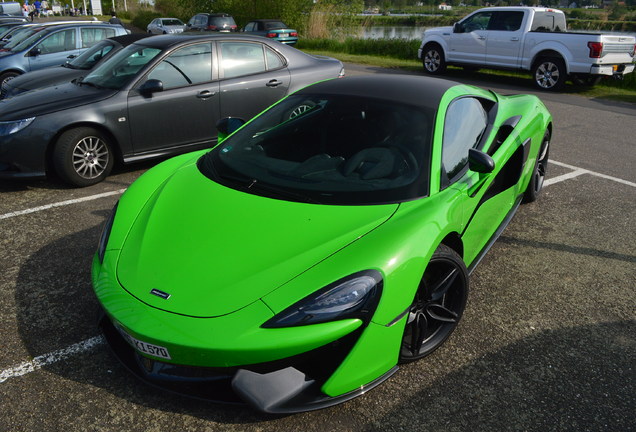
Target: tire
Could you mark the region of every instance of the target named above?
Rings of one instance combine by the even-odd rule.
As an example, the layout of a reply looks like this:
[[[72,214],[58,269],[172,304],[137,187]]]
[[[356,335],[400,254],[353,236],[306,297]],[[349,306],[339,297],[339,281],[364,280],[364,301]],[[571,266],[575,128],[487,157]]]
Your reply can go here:
[[[114,157],[112,148],[104,134],[93,128],[87,127],[79,127],[65,132],[60,136],[56,143],[53,155],[53,164],[56,172],[65,182],[78,187],[86,187],[103,181],[109,174],[114,164]]]
[[[456,327],[461,318],[466,304],[469,286],[468,272],[462,259],[455,251],[444,245],[440,245],[431,258],[426,269],[408,313],[407,321],[403,335],[399,358],[400,363],[408,363],[422,358],[430,354],[445,342]]]
[[[546,130],[538,153],[537,158],[531,179],[525,192],[524,193],[523,201],[527,203],[536,201],[543,187],[548,166],[550,140],[551,136],[549,130]]]
[[[8,81],[20,75],[19,73],[10,71],[3,74],[0,74],[0,89],[1,89],[3,84]]]
[[[444,53],[440,46],[435,43],[432,43],[425,45],[425,46],[422,52],[422,60],[424,71],[429,74],[434,75],[440,75],[444,73],[446,69],[447,65],[445,60]]]
[[[564,86],[567,78],[567,74],[564,61],[562,59],[554,57],[547,57],[545,58],[540,58],[534,65],[532,69],[533,80],[535,85],[541,90],[556,91],[561,90]]]

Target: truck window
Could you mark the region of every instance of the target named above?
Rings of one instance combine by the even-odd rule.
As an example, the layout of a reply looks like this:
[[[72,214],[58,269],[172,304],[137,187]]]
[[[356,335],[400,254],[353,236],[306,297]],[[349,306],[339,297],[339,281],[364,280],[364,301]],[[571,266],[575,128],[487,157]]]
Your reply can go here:
[[[542,32],[562,32],[566,31],[565,14],[558,14],[547,12],[535,12],[534,19],[532,24],[531,31]]]
[[[488,30],[507,31],[516,31],[520,29],[523,18],[524,12],[520,11],[502,11],[500,12],[494,12],[489,22],[488,26]]]
[[[488,11],[489,12],[478,12],[461,22],[461,28],[464,30],[461,32],[469,33],[476,30],[486,30],[490,21],[492,12]]]

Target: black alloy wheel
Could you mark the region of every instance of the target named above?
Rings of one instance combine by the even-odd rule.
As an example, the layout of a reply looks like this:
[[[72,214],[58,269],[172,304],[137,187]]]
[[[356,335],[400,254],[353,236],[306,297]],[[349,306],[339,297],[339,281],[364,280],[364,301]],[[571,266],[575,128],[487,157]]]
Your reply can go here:
[[[548,166],[549,158],[549,150],[551,134],[549,130],[546,130],[540,147],[532,177],[524,194],[524,202],[535,202],[543,187]]]
[[[402,341],[399,359],[401,363],[408,363],[427,356],[444,343],[456,327],[461,318],[466,304],[469,286],[468,272],[462,259],[455,251],[444,245],[440,245],[431,258],[409,311]]]

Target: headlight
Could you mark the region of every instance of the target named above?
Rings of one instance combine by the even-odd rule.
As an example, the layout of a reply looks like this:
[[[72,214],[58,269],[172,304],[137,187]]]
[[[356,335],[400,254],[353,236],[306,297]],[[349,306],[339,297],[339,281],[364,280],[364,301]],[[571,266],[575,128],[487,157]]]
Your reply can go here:
[[[104,262],[103,261],[106,248],[111,231],[112,227],[118,204],[116,203],[103,227],[100,237],[97,252],[100,263]]]
[[[32,123],[35,117],[31,117],[26,119],[13,121],[4,122],[0,122],[0,136],[7,136],[11,134],[15,133],[23,129]]]
[[[262,327],[268,328],[285,327],[313,324],[349,318],[358,318],[368,322],[371,317],[379,300],[382,288],[382,278],[379,272],[372,270],[367,270],[342,279],[320,290],[291,306],[267,321]]]

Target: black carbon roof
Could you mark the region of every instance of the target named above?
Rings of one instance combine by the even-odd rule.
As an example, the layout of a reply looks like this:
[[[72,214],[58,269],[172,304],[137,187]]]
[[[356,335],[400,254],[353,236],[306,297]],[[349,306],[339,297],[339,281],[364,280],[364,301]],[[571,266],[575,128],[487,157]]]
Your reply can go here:
[[[299,93],[314,94],[319,93],[349,95],[354,96],[369,97],[437,109],[441,99],[448,89],[461,84],[453,81],[437,78],[423,76],[392,74],[376,74],[370,75],[339,78],[321,82],[302,89]]]

